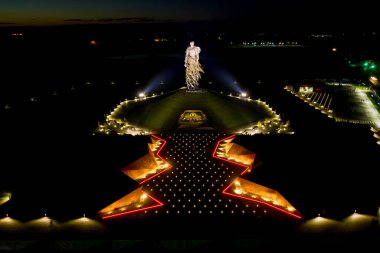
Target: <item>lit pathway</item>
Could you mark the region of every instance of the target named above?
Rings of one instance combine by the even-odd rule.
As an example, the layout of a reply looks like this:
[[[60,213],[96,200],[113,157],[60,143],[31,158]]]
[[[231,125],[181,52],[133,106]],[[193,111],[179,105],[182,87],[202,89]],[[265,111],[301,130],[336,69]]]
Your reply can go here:
[[[375,126],[378,128],[380,128],[380,115],[379,111],[375,108],[373,104],[368,97],[370,92],[371,91],[367,90],[356,89],[355,91],[356,95],[362,101],[362,112],[370,121],[374,122]]]
[[[118,200],[102,210],[100,214],[104,219],[122,217],[126,215],[140,217],[154,215],[194,216],[205,215],[219,216],[234,215],[247,215],[257,217],[289,217],[299,219],[301,218],[297,210],[276,191],[246,180],[241,175],[251,171],[255,155],[242,147],[231,142],[235,136],[212,130],[187,131],[178,130],[152,137],[154,143],[150,152],[161,165],[166,163],[170,166],[164,166],[164,170],[154,170],[156,174],[150,174],[141,181],[139,176],[135,178],[141,185],[138,189]],[[133,169],[128,169],[124,172],[131,177],[139,173]],[[239,158],[229,157],[231,153],[235,154]]]

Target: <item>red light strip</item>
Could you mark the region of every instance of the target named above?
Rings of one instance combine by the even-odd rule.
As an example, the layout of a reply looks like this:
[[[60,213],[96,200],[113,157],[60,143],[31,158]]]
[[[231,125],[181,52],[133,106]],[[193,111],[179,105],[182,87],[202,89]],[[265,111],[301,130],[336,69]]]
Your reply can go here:
[[[160,147],[158,151],[156,153],[157,156],[167,164],[168,164],[168,167],[165,169],[159,172],[154,174],[150,177],[147,178],[140,182],[139,183],[139,184],[143,184],[148,181],[159,175],[168,170],[173,167],[172,166],[172,165],[166,161],[163,157],[161,157],[159,153],[160,153],[164,146],[166,145],[167,141],[155,135],[150,135],[153,137],[157,139],[162,141],[163,143]]]
[[[236,197],[247,200],[258,203],[263,204],[271,208],[273,208],[284,213],[294,217],[298,219],[302,219],[302,217],[293,213],[287,211],[269,203],[262,201],[246,197],[235,194],[233,194],[226,191],[229,189],[236,179],[228,186],[228,187],[224,189],[222,193],[224,193],[224,194]]]
[[[233,138],[237,135],[230,135],[223,139],[219,140],[216,146],[212,155],[215,158],[226,161],[230,163],[235,164],[241,166],[245,168],[241,174],[239,175],[242,175],[251,167],[240,163],[223,158],[216,155],[217,150],[220,145],[221,142],[226,140],[229,139]]]
[[[123,212],[122,213],[112,214],[106,216],[100,217],[103,219],[107,219],[122,216],[133,213],[150,209],[158,207],[163,206],[163,203],[159,201],[155,198],[148,194],[143,191],[143,193],[147,194],[147,196],[153,200],[157,203],[159,203],[156,205],[132,210]]]
[[[254,202],[263,204],[270,207],[289,215],[294,217],[298,219],[301,219],[302,217],[298,215],[292,213],[273,205],[262,201],[234,194],[227,192],[226,192],[236,180],[236,178],[221,192],[224,194],[236,197]],[[245,169],[241,174],[242,176],[249,168],[249,166],[244,165],[215,155],[219,146],[221,142],[232,138],[236,136],[237,135],[230,135],[223,139],[219,140],[216,146],[212,155],[215,158],[226,161],[226,162],[238,165],[239,165],[246,168]]]

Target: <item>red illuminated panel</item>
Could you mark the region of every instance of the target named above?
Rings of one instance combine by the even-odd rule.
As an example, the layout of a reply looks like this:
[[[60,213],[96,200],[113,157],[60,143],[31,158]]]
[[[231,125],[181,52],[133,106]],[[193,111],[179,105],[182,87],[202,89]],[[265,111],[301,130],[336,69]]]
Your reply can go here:
[[[166,145],[167,141],[155,135],[152,135],[152,137],[157,139],[163,142],[163,143],[160,147],[156,153],[157,156],[163,161],[167,164],[168,164],[168,167],[165,169],[159,172],[154,174],[151,176],[140,182],[140,184],[143,184],[148,181],[159,175],[168,170],[172,168],[172,165],[165,160],[160,154],[161,151],[165,145]]]
[[[222,157],[218,157],[216,154],[217,150],[220,145],[220,143],[226,140],[234,138],[237,135],[230,135],[223,139],[219,140],[216,146],[212,155],[213,157],[230,163],[238,165],[244,168],[244,169],[241,174],[242,175],[251,167],[234,161],[233,161],[226,159]]]
[[[286,214],[298,219],[302,219],[302,217],[301,216],[285,210],[276,206],[271,204],[264,201],[258,200],[256,199],[243,196],[229,192],[228,191],[228,190],[232,185],[235,182],[236,178],[232,183],[227,186],[222,192],[224,194],[242,199],[251,201],[253,202],[262,204],[274,209],[275,209]]]
[[[224,194],[242,199],[251,201],[253,202],[262,204],[279,211],[284,213],[295,218],[299,219],[303,218],[301,216],[288,211],[271,204],[264,201],[259,200],[252,198],[251,198],[228,192],[228,190],[234,182],[235,182],[236,178],[221,192]],[[221,143],[226,140],[234,138],[237,135],[230,135],[218,141],[216,146],[212,155],[214,158],[222,160],[227,162],[233,164],[243,167],[244,169],[241,174],[242,175],[251,167],[237,162],[226,159],[222,157],[217,156],[216,153]]]
[[[101,217],[102,219],[106,219],[118,217],[138,212],[155,208],[163,206],[163,203],[158,200],[150,195],[144,192],[151,200],[153,200],[156,204],[152,206],[144,207],[136,209],[130,210],[123,212],[115,214],[112,214]]]

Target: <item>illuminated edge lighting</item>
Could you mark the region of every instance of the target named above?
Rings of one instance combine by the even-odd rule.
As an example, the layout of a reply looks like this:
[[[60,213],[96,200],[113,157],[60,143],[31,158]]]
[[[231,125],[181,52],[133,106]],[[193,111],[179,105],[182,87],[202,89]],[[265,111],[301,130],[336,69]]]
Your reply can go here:
[[[141,191],[145,194],[150,198],[157,203],[157,205],[151,206],[146,207],[132,210],[127,211],[115,214],[112,214],[100,217],[103,219],[107,219],[122,216],[132,213],[133,213],[150,209],[163,206],[163,203],[158,200],[147,193],[143,191]]]
[[[113,117],[113,115],[118,109],[124,105],[122,104],[128,104],[130,102],[138,102],[139,100],[136,96],[135,99],[128,100],[128,99],[125,100],[120,102],[105,118],[107,123],[107,119],[115,120],[116,118]],[[155,98],[153,97],[159,96],[164,94],[162,91],[160,95],[157,95],[153,93],[150,97],[145,94],[144,95],[143,97],[140,97],[140,99],[144,99],[145,100],[151,98]],[[151,132],[149,131],[148,131],[144,130],[144,132]],[[99,126],[98,128],[97,127],[95,131],[98,130]],[[137,126],[133,126],[133,127],[138,128]],[[120,134],[119,132],[116,134]],[[142,130],[143,129],[139,128],[140,129]]]
[[[155,135],[151,135],[152,137],[162,141],[163,143],[160,147],[156,153],[157,156],[169,166],[165,169],[159,172],[154,174],[150,177],[149,177],[144,180],[140,182],[139,183],[139,184],[143,184],[148,181],[155,177],[172,168],[172,165],[169,163],[159,154],[165,145],[166,145],[167,141]]]
[[[227,191],[231,186],[237,179],[234,179],[231,184],[226,187],[222,192],[224,194],[236,197],[254,202],[263,204],[269,207],[277,210],[294,217],[298,219],[302,219],[302,216],[289,212],[283,209],[266,202],[250,198],[227,192]]]
[[[232,163],[241,166],[245,168],[243,172],[239,175],[242,175],[251,167],[244,164],[233,161],[220,157],[216,155],[217,150],[219,147],[221,142],[226,140],[235,138],[236,136],[234,133],[233,135],[227,136],[227,137],[220,140],[218,142],[216,146],[212,155],[215,158],[226,161],[230,163]]]
[[[275,209],[298,219],[302,219],[302,216],[297,215],[280,208],[268,203],[258,200],[234,194],[227,192],[226,192],[237,179],[236,177],[222,192],[224,194],[236,197],[254,202],[263,204],[267,206]],[[245,167],[245,170],[240,174],[242,175],[251,167],[240,163],[239,163],[220,157],[215,155],[220,144],[223,141],[234,138],[237,135],[231,135],[219,140],[215,148],[212,156],[215,158],[226,161],[226,162],[231,163]]]

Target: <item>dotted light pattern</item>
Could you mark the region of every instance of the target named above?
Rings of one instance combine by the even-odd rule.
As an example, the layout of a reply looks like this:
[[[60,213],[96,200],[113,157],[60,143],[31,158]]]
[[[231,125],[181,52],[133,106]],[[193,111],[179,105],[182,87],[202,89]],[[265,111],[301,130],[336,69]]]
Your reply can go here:
[[[157,208],[141,210],[141,212],[128,212],[128,217],[142,217],[156,215],[179,215],[183,216],[208,215],[249,215],[257,217],[277,217],[279,216],[294,217],[278,210],[270,205],[259,201],[254,202],[250,200],[242,198],[237,198],[231,194],[226,194],[225,190],[230,187],[234,180],[249,169],[251,165],[244,165],[244,167],[236,161],[226,159],[215,156],[216,151],[222,141],[227,139],[233,137],[222,132],[213,130],[177,130],[169,133],[161,134],[154,137],[166,144],[161,146],[156,154],[163,160],[169,164],[171,169],[163,171],[153,177],[150,177],[142,183],[142,190],[164,205],[157,205]]]

